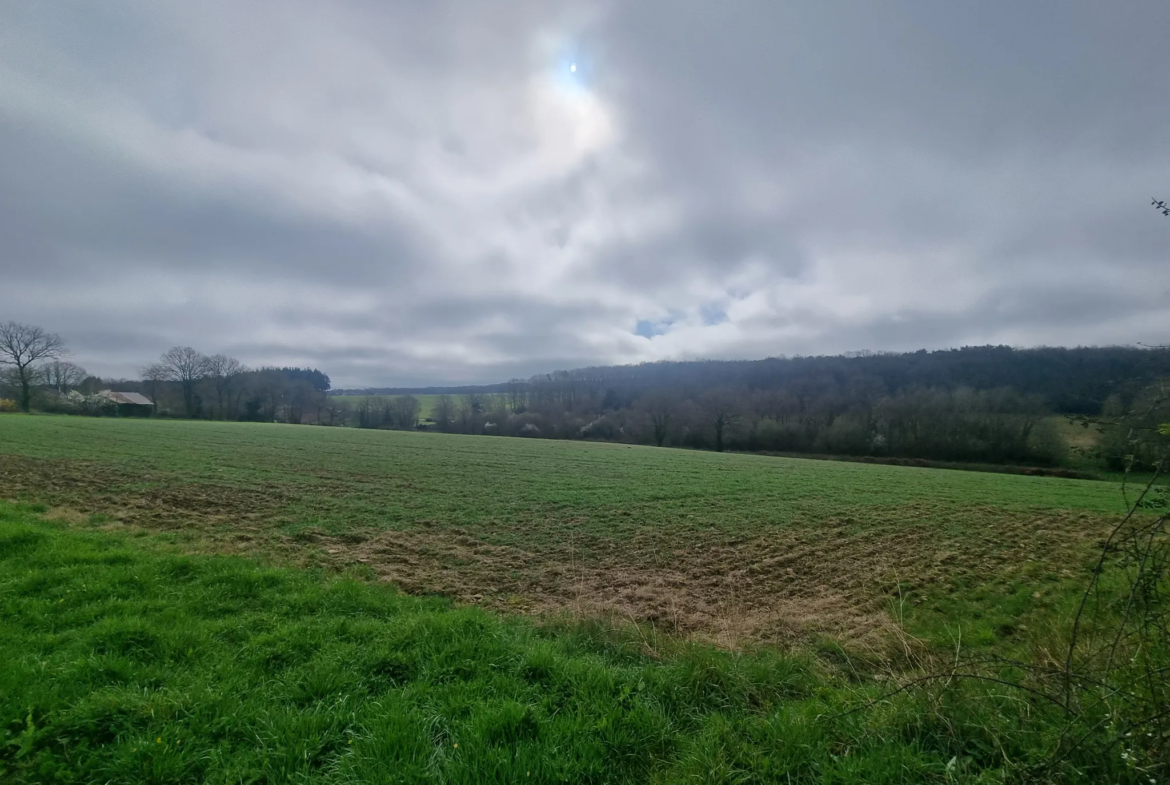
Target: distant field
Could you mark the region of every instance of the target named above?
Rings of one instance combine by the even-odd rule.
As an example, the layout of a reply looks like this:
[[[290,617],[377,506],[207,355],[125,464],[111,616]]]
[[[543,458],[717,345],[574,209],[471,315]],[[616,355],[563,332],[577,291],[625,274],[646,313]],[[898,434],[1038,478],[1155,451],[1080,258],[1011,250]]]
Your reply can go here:
[[[943,643],[961,627],[965,645],[1004,645],[1017,641],[1022,623],[1048,617],[1079,583],[1103,530],[1124,505],[1114,483],[669,450],[619,445],[254,424],[0,416],[0,497],[53,504],[62,518],[97,513],[117,522],[177,533],[197,548],[272,555],[294,563],[348,567],[420,594],[437,593],[503,610],[611,615],[730,646],[822,636],[876,645],[890,624],[892,603],[918,635]]]
[[[412,396],[420,401],[420,419],[429,419],[433,417],[435,403],[440,396],[436,394],[419,394]],[[343,395],[334,397],[346,401],[355,407],[361,401],[368,398],[391,399],[402,396],[384,395],[386,396],[377,395],[373,396],[361,395]],[[458,399],[459,396],[450,396],[454,399]]]
[[[1101,435],[1101,425],[1070,421],[1068,417],[1058,415],[1049,418],[1055,429],[1070,451],[1069,459],[1072,465],[1090,465],[1086,455],[1091,453],[1098,445]]]

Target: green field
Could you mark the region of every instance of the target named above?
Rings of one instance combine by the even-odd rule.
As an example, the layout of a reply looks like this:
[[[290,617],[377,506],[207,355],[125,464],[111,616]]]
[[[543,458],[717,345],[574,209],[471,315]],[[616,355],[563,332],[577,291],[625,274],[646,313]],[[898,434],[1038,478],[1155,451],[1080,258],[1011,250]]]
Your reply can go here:
[[[8,506],[0,540],[3,661],[20,663],[0,677],[6,738],[0,762],[26,781],[51,781],[56,766],[63,781],[286,781],[297,776],[336,781],[521,781],[520,768],[547,782],[733,781],[962,781],[983,771],[987,783],[1021,767],[1052,743],[1032,707],[989,696],[963,705],[961,720],[914,694],[840,721],[825,719],[881,689],[880,681],[960,643],[964,650],[1014,655],[1049,646],[1067,620],[1103,533],[1125,507],[1115,483],[657,449],[620,445],[258,424],[0,416],[0,498],[43,505],[44,515]],[[1063,761],[1071,782],[1091,769],[1114,782],[1126,771],[1113,747],[1107,754]],[[376,585],[380,578],[420,598],[408,598]]]
[[[413,395],[420,403],[419,419],[424,420],[433,418],[434,405],[440,396],[436,394],[417,394]],[[356,407],[364,399],[392,399],[401,396],[389,395],[341,395],[333,397],[334,399],[347,402],[350,406]],[[458,401],[460,396],[452,395],[452,399]]]
[[[993,607],[962,616],[968,643],[990,642],[1003,626],[1069,578],[1076,580],[1110,517],[1124,509],[1118,485],[1101,482],[708,453],[603,444],[248,424],[11,416],[0,419],[0,497],[39,502],[84,514],[99,513],[123,523],[196,535],[216,550],[280,554],[302,564],[356,566],[415,593],[434,593],[524,612],[610,613],[732,646],[759,640],[781,642],[820,632],[852,640],[871,639],[887,625],[890,592],[899,592],[926,624],[931,609],[953,624],[957,607],[992,590],[1002,596]]]
[[[321,578],[299,570],[263,568],[243,559],[185,556],[158,539],[100,530],[85,532],[43,522],[35,510],[0,503],[0,758],[0,781],[78,783],[332,782],[341,783],[955,782],[1002,765],[998,752],[958,756],[954,729],[919,696],[899,695],[872,712],[845,714],[880,686],[858,687],[803,658],[760,652],[747,657],[679,644],[647,655],[642,639],[591,625],[540,628],[432,599],[408,598],[362,582]],[[993,712],[964,715],[979,727],[977,742],[997,730],[1014,732],[1008,755],[1026,765],[1037,740],[1011,726],[995,729]],[[1066,771],[1125,772],[1116,754],[1112,760],[1071,760]]]

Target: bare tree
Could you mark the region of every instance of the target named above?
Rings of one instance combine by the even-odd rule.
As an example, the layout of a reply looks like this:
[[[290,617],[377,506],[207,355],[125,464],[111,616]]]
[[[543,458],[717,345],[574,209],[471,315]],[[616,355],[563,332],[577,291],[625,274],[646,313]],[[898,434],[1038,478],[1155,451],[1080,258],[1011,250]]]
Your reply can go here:
[[[412,430],[417,426],[421,407],[419,400],[412,395],[403,395],[393,399],[390,406],[391,412],[392,427],[403,430]]]
[[[322,413],[328,416],[328,425],[332,426],[336,425],[339,421],[344,424],[349,417],[351,410],[350,402],[346,400],[341,396],[329,396],[322,399],[322,404],[318,416],[318,424],[322,425],[326,424],[322,418]]]
[[[225,401],[230,403],[233,391],[239,376],[246,372],[247,368],[235,358],[220,354],[205,358],[205,368],[206,376],[211,382],[216,394],[216,418],[225,419]]]
[[[446,432],[450,430],[456,416],[457,411],[455,403],[450,395],[442,394],[435,400],[432,413],[432,417],[440,431]]]
[[[207,358],[192,347],[174,347],[161,356],[158,364],[166,380],[179,383],[182,391],[186,414],[192,418],[196,416],[198,408],[195,392],[195,385],[207,376]]]
[[[481,393],[472,392],[461,395],[462,401],[460,412],[462,429],[464,433],[478,434],[482,421],[482,416],[487,408],[486,396]]]
[[[41,375],[45,384],[55,389],[59,394],[63,395],[72,389],[81,386],[88,376],[87,370],[71,362],[60,360],[55,360],[42,367]]]
[[[150,396],[153,406],[153,411],[157,413],[158,409],[158,396],[161,386],[170,378],[167,369],[160,363],[151,363],[141,369],[140,373],[143,379],[147,384],[150,391]]]
[[[54,334],[45,332],[42,328],[10,321],[5,324],[0,324],[0,365],[11,366],[15,371],[20,390],[19,404],[22,411],[29,412],[31,405],[31,387],[35,380],[36,364],[44,360],[58,359],[68,353],[62,338]]]
[[[738,403],[733,395],[725,391],[714,391],[703,396],[701,403],[702,408],[708,422],[713,429],[715,440],[715,450],[721,453],[724,449],[724,439],[727,430],[733,426],[739,419]]]
[[[641,406],[650,418],[655,445],[662,447],[668,435],[675,416],[677,405],[676,397],[667,391],[655,391],[642,397]]]
[[[526,408],[526,384],[522,379],[514,378],[507,383],[507,390],[506,394],[510,410],[514,413],[520,413]]]

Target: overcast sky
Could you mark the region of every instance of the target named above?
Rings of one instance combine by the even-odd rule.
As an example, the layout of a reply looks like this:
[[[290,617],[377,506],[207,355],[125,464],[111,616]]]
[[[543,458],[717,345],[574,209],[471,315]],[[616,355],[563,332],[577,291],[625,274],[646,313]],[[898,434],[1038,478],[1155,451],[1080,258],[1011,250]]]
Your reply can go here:
[[[560,368],[672,358],[738,358],[1004,343],[1021,346],[1170,342],[1170,222],[1149,207],[1150,197],[1170,199],[1170,2],[769,1],[724,3],[653,0],[563,4],[546,0],[85,2],[0,0],[0,319],[34,323],[62,335],[90,372],[123,377],[177,343],[236,356],[248,364],[313,364],[343,386],[499,381]]]

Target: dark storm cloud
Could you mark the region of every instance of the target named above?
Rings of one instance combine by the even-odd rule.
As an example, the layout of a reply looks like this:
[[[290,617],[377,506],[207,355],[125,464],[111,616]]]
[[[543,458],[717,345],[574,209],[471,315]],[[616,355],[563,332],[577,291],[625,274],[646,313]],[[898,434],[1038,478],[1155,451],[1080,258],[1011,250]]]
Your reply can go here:
[[[1159,341],[1170,325],[1170,283],[1164,265],[1170,227],[1147,207],[1148,196],[1170,197],[1170,110],[1159,60],[1170,15],[1166,3],[944,4],[917,1],[713,5],[699,2],[256,3],[12,3],[0,8],[0,314],[62,332],[90,370],[124,376],[176,342],[235,354],[248,363],[318,364],[344,386],[497,380],[576,365],[683,357],[736,357],[1003,342],[1026,345]]]

